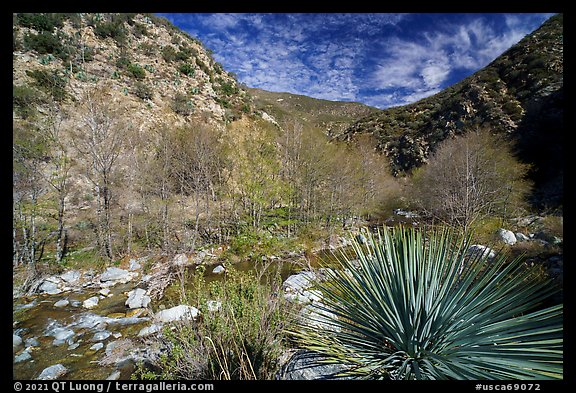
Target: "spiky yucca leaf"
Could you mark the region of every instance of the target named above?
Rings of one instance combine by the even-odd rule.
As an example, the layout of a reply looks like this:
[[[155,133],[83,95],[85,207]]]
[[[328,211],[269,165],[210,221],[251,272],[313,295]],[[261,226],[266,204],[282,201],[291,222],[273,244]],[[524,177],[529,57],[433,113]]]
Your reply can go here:
[[[556,291],[547,281],[536,279],[520,258],[510,261],[502,254],[490,261],[487,255],[469,253],[470,237],[464,238],[446,229],[424,233],[418,230],[399,227],[366,234],[365,245],[354,244],[357,262],[340,254],[341,269],[325,269],[328,279],[317,285],[323,295],[322,301],[313,304],[318,323],[303,320],[294,334],[302,346],[323,355],[325,362],[349,365],[347,374],[361,378],[423,379],[536,379],[563,378],[563,305],[542,309],[542,302]]]

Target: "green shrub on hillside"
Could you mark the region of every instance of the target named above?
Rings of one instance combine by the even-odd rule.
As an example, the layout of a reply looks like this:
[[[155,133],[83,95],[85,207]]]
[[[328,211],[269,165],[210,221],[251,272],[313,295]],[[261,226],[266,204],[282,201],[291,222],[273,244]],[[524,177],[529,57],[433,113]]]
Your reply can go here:
[[[21,13],[17,15],[17,21],[19,25],[25,27],[32,28],[40,32],[53,32],[54,28],[59,28],[63,26],[63,21],[65,18],[65,14],[51,13]]]
[[[19,86],[13,85],[13,106],[15,111],[19,115],[24,119],[30,118],[34,115],[35,111],[35,105],[41,101],[40,95],[38,91],[25,85]]]
[[[132,63],[127,66],[127,70],[128,74],[138,80],[143,80],[146,76],[146,72],[144,68],[139,65],[135,63]]]
[[[56,101],[60,101],[64,99],[66,95],[66,91],[65,89],[67,82],[59,73],[57,70],[50,71],[41,69],[31,70],[26,71],[26,74],[34,79],[34,85],[38,87],[45,92],[52,96]]]
[[[195,72],[195,68],[190,64],[186,63],[182,64],[177,69],[183,74],[190,77],[194,76]]]
[[[24,41],[23,39],[24,48],[28,50],[33,50],[40,54],[49,54],[59,55],[63,51],[63,47],[60,39],[56,36],[49,32],[43,31],[37,34],[32,34],[28,33],[24,35]]]

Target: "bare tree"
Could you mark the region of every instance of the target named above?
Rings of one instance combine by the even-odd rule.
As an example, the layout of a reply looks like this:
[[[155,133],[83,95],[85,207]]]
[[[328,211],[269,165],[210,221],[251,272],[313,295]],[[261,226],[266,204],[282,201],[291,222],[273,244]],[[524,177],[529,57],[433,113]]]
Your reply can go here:
[[[517,207],[521,202],[528,188],[528,182],[524,179],[527,172],[527,166],[519,162],[512,153],[511,146],[501,138],[492,134],[487,130],[476,129],[453,139],[445,141],[438,149],[425,168],[416,177],[413,195],[421,209],[433,217],[468,232],[475,224],[485,217],[496,214],[503,214],[509,206]]]
[[[117,168],[118,158],[122,152],[127,125],[124,123],[122,114],[112,101],[108,89],[95,89],[89,91],[82,97],[79,109],[81,120],[81,127],[74,134],[73,142],[78,151],[86,157],[87,166],[86,171],[87,176],[93,184],[97,203],[97,238],[102,254],[111,260],[113,255],[111,204],[112,198],[112,180]]]
[[[48,114],[45,119],[44,130],[50,150],[49,166],[45,176],[48,184],[56,191],[57,207],[56,252],[56,261],[61,262],[65,252],[67,236],[65,226],[65,214],[66,206],[65,202],[68,191],[68,184],[71,161],[66,143],[63,141],[62,128],[65,115],[60,105],[55,100],[48,110]]]

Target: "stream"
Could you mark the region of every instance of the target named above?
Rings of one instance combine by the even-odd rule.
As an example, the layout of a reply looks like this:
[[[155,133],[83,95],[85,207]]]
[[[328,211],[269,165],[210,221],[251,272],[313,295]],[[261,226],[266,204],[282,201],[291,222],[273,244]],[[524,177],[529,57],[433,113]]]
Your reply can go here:
[[[129,379],[136,367],[134,359],[145,358],[148,349],[139,336],[145,328],[153,327],[154,321],[150,314],[179,304],[178,292],[173,286],[167,288],[162,298],[153,301],[145,308],[130,309],[126,304],[129,292],[136,288],[146,287],[146,279],[141,266],[137,269],[107,268],[111,270],[123,271],[129,274],[130,279],[102,281],[105,273],[98,275],[77,271],[72,271],[83,278],[70,283],[61,279],[73,275],[70,271],[47,279],[59,284],[47,284],[49,289],[58,285],[52,292],[13,298],[13,379],[18,380],[28,380],[40,378],[82,380]],[[283,281],[297,271],[302,270],[302,265],[290,260],[277,259],[270,264],[268,268],[279,267]],[[212,272],[215,265],[206,265],[205,281],[222,279],[225,274],[216,274]],[[330,251],[326,250],[312,255],[311,264],[315,266],[330,255]],[[255,270],[254,264],[250,262],[239,262],[233,266],[240,271]],[[66,372],[51,374],[45,369],[58,364],[64,366]]]

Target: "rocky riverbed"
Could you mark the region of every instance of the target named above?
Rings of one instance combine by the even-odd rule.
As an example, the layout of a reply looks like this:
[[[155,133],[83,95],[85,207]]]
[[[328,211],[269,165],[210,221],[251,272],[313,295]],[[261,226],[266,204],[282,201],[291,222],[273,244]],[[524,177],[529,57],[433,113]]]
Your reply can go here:
[[[168,294],[164,296],[165,283],[170,275],[179,269],[194,268],[194,262],[182,255],[177,255],[167,264],[160,264],[148,274],[144,274],[144,260],[131,260],[127,267],[108,267],[103,272],[72,270],[44,278],[35,284],[33,294],[29,296],[15,296],[13,304],[13,379],[129,379],[137,363],[149,361],[159,355],[163,349],[155,345],[154,334],[160,334],[164,326],[178,320],[197,317],[199,310],[192,306],[179,303]],[[219,279],[227,271],[223,265],[215,264],[206,266],[206,276],[210,279]],[[222,305],[214,300],[207,305],[209,309],[218,310]],[[286,284],[287,297],[295,294],[293,285]],[[291,269],[288,263],[283,273],[286,277]],[[248,266],[238,266],[244,270]]]

